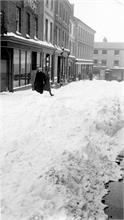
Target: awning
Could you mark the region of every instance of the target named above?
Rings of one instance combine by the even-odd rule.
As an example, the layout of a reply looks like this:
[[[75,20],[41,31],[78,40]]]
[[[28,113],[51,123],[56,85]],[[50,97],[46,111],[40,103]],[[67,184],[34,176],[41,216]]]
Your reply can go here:
[[[7,42],[7,46],[9,47],[10,46],[15,47],[16,45],[19,46],[27,46],[31,48],[31,49],[36,47],[36,48],[40,50],[42,49],[46,50],[45,49],[51,53],[54,53],[52,52],[56,50],[55,49],[54,45],[45,41],[41,41],[41,40],[34,38],[36,39],[26,38],[20,35],[18,35],[12,32],[5,34],[2,36],[1,37],[1,41],[3,42]]]

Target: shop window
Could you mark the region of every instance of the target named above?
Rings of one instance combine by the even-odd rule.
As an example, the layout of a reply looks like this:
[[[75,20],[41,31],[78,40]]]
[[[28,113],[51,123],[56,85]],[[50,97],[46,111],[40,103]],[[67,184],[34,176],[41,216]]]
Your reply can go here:
[[[27,13],[27,33],[30,37],[30,15],[31,14]]]
[[[14,80],[13,78],[14,82],[13,80],[13,86],[14,88],[19,86],[19,58],[20,54],[19,56],[19,50],[15,49],[14,50],[14,56],[13,60],[14,68]]]
[[[26,60],[25,55],[25,51],[21,50],[21,67],[20,80],[20,86],[21,86],[25,85],[26,77],[25,64],[25,58]]]
[[[27,66],[26,79],[26,84],[29,84],[31,79],[31,52],[29,51],[27,51]]]
[[[37,68],[40,67],[40,53],[37,53]]]
[[[114,53],[114,55],[119,55],[119,50],[115,50]]]
[[[114,66],[119,66],[119,60],[114,60]]]
[[[107,54],[107,50],[102,50],[102,54]]]
[[[37,68],[37,52],[32,52],[32,70],[36,70]]]
[[[94,51],[94,54],[98,54],[98,50],[96,48]]]
[[[16,32],[17,30],[20,34],[21,32],[21,8],[17,7],[16,8]]]

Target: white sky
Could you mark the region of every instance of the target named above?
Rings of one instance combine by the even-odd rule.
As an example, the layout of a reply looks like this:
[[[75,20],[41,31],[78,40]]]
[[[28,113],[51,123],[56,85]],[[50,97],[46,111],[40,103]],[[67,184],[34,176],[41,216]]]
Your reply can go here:
[[[71,2],[69,3],[74,3],[75,7],[74,8],[74,15],[80,19],[96,31],[95,37],[95,41],[102,41],[105,35],[106,38],[107,36],[108,41],[115,42],[124,42],[124,0],[68,0]]]

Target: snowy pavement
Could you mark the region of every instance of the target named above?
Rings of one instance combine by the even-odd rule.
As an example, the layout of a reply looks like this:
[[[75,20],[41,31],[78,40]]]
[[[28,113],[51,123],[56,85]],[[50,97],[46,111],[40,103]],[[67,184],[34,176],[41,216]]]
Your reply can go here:
[[[114,162],[117,155],[124,147],[124,82],[110,82],[93,80],[95,81],[80,81],[71,83],[57,90],[53,89],[54,97],[51,97],[48,92],[44,92],[42,95],[32,90],[19,91],[14,93],[0,93],[0,112],[1,128],[0,136],[1,158],[1,190],[2,194],[1,205],[1,220],[77,220],[81,219],[94,220],[107,219],[103,211],[104,207],[100,200],[107,191],[103,185],[110,180],[116,180],[120,178],[121,172],[119,166]]]

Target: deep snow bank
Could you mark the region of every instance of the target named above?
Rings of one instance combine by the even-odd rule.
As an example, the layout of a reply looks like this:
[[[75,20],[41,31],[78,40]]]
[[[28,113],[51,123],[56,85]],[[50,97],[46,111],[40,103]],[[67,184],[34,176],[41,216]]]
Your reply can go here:
[[[56,97],[50,97],[47,92],[41,95],[30,90],[19,92],[13,94],[7,93],[0,94],[2,109],[1,115],[2,119],[2,136],[0,139],[0,143],[2,155],[2,219],[7,220],[20,220],[61,219],[65,220],[80,219],[101,219],[105,216],[103,210],[104,206],[101,202],[101,198],[107,192],[104,188],[104,183],[110,180],[117,180],[120,176],[120,172],[119,168],[114,162],[116,155],[120,152],[123,147],[124,141],[123,133],[124,129],[124,83],[99,81],[82,81],[73,83],[54,91]]]

